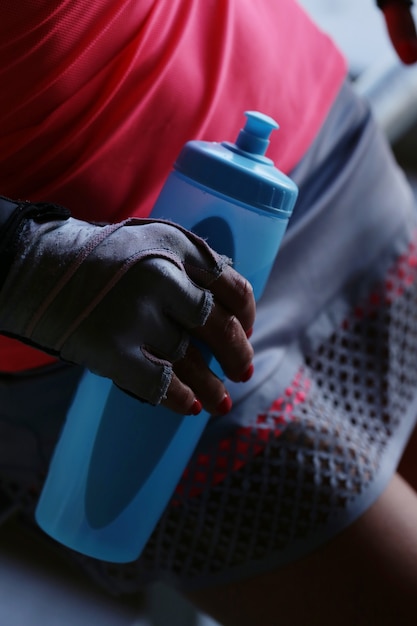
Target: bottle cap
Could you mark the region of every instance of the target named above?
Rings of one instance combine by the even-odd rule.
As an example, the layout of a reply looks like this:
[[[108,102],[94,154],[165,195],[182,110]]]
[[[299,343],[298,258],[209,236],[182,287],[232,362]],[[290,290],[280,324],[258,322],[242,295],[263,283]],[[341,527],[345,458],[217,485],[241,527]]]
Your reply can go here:
[[[277,122],[270,117],[258,112],[252,111],[245,112],[247,120],[244,128],[240,130],[235,145],[231,144],[229,148],[241,153],[248,153],[249,157],[263,156],[265,153],[270,143],[269,138],[272,131],[279,128]]]
[[[264,114],[254,111],[245,112],[247,119],[246,124],[240,131],[235,143],[221,142],[189,141],[183,148],[174,166],[176,171],[220,196],[226,196],[233,202],[238,202],[260,211],[281,212],[286,220],[291,214],[297,189],[293,181],[275,167],[273,161],[265,156],[271,132],[279,127],[275,120]]]

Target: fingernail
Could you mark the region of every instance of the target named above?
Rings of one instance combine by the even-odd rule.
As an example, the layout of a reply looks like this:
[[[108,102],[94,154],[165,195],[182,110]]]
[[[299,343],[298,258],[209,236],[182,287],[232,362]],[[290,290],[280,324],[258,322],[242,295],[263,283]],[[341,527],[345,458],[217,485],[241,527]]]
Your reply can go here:
[[[253,364],[251,364],[241,379],[241,382],[247,382],[252,376],[254,372],[254,368]]]
[[[251,328],[247,331],[246,332],[246,336],[248,339],[252,336],[253,332],[253,327]]]
[[[217,407],[216,412],[217,414],[224,415],[228,413],[231,410],[232,406],[232,401],[229,394],[227,393],[226,393],[223,399]]]
[[[193,415],[197,415],[201,412],[203,407],[201,401],[200,401],[196,398],[195,398],[192,405],[190,413]]]

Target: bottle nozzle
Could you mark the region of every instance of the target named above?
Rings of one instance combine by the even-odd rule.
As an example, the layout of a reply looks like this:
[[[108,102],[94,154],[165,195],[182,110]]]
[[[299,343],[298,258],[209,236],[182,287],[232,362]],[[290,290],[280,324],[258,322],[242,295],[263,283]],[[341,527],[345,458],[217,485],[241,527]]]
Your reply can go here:
[[[269,144],[269,138],[272,131],[279,128],[277,122],[270,117],[261,113],[254,111],[246,111],[245,114],[247,120],[244,128],[240,130],[238,137],[236,141],[236,145],[240,150],[261,156],[264,155]]]

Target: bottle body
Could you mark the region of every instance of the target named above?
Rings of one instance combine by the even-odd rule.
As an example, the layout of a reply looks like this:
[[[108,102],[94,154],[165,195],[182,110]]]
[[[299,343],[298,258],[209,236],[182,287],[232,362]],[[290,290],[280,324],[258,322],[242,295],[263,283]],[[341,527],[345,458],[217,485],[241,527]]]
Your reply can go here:
[[[86,371],[67,416],[66,423],[56,448],[36,512],[37,523],[50,536],[67,547],[97,559],[118,563],[131,562],[139,556],[157,523],[179,480],[186,464],[210,417],[205,411],[196,416],[180,416],[161,406],[156,407],[141,403],[124,393],[109,380]]]
[[[152,213],[152,218],[169,219],[189,229],[206,239],[211,247],[232,259],[234,268],[251,282],[254,290],[255,299],[259,299],[265,286],[288,222],[289,216],[288,212],[272,213],[255,209],[243,203],[238,203],[215,193],[206,187],[197,183],[192,184],[180,173],[174,171],[170,175],[165,184]]]
[[[180,416],[161,406],[156,407],[137,401],[123,392],[109,381],[87,372],[84,376],[73,402],[55,451],[36,513],[38,525],[51,536],[68,547],[95,558],[115,562],[130,562],[139,556],[171,497],[210,417],[204,410],[197,416]],[[255,197],[263,202],[263,196],[273,197],[277,189],[280,195],[278,207],[263,209],[258,202],[247,202],[218,190],[216,177],[212,186],[208,186],[174,168],[163,188],[151,216],[176,222],[205,238],[214,249],[232,259],[235,268],[251,282],[257,299],[261,296],[288,222],[297,194],[295,184],[274,169],[273,182],[255,189]],[[220,366],[208,357],[210,367],[221,376]],[[255,165],[255,177],[263,181],[266,175]],[[223,164],[217,162],[212,169],[223,172]],[[212,162],[211,146],[208,147],[208,165]],[[234,170],[227,153],[227,168]],[[250,157],[239,156],[243,164]],[[206,159],[207,146],[203,145],[202,150]],[[205,161],[203,171],[207,174]]]

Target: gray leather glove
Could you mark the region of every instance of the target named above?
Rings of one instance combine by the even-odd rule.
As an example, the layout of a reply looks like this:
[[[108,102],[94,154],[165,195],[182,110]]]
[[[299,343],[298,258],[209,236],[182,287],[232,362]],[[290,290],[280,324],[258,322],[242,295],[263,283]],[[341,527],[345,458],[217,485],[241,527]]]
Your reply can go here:
[[[70,362],[81,364],[96,373],[110,378],[123,389],[153,404],[158,404],[164,399],[172,376],[172,364],[184,355],[189,342],[188,330],[204,325],[213,305],[213,295],[207,288],[222,272],[229,260],[217,254],[201,239],[188,231],[168,222],[143,219],[130,219],[118,224],[99,226],[71,218],[66,210],[59,206],[46,204],[16,203],[0,197],[0,332],[14,336]]]

